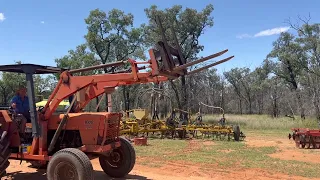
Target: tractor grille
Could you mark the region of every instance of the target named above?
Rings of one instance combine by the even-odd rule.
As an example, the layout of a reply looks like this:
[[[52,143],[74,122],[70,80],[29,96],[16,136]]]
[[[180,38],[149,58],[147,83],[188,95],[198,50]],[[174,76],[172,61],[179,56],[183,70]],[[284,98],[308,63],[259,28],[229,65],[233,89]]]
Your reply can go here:
[[[106,138],[107,142],[113,142],[118,140],[119,139],[120,127],[120,122],[121,118],[120,114],[112,114],[107,118],[105,122],[107,123],[106,126]]]

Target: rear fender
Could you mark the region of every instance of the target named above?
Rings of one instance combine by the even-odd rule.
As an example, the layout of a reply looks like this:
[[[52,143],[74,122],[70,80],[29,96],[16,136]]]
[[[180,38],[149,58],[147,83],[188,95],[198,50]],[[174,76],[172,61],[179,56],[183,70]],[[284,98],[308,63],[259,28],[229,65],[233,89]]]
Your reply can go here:
[[[16,123],[12,121],[12,120],[11,116],[7,110],[0,110],[0,121],[1,127],[3,131],[7,131],[9,139],[10,139],[10,147],[17,147],[21,144],[20,139],[18,128]]]

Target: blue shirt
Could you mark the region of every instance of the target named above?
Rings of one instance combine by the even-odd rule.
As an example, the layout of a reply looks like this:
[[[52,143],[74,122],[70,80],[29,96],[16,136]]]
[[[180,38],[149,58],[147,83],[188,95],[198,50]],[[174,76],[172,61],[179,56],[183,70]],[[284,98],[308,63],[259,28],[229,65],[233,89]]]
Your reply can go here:
[[[16,109],[14,109],[18,112],[16,113],[24,113],[29,111],[29,103],[28,98],[26,95],[23,101],[20,96],[17,95],[13,97],[11,101],[11,104],[14,103],[16,104]]]

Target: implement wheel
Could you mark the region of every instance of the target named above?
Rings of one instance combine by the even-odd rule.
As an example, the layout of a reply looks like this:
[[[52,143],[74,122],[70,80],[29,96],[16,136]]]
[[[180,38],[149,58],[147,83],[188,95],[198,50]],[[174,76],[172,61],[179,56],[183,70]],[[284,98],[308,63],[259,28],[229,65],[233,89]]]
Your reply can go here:
[[[135,150],[129,141],[121,137],[120,138],[121,145],[119,148],[115,149],[108,156],[100,155],[99,160],[101,167],[106,174],[111,177],[116,178],[121,178],[126,176],[133,168],[135,164],[136,158]]]
[[[300,142],[301,148],[305,148],[306,144],[306,135],[302,134],[304,135],[300,135]]]
[[[235,141],[239,141],[240,139],[240,128],[237,124],[237,126],[233,127],[234,135],[234,139]]]
[[[1,126],[0,128],[0,178],[6,174],[6,169],[10,164],[10,162],[8,160],[11,154],[9,147],[10,143],[9,139],[6,132],[1,129]]]
[[[93,171],[93,167],[90,160],[86,154],[79,150],[74,148],[67,148],[59,151],[54,154],[52,158],[49,162],[47,170],[47,179],[50,180],[93,180],[94,178]]]

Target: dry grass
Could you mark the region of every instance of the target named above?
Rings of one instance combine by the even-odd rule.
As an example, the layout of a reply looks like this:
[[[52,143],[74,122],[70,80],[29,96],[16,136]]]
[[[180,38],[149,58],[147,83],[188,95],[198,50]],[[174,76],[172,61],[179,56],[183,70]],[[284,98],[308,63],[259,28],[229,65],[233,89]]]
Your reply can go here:
[[[312,118],[301,120],[300,118],[296,118],[295,120],[292,119],[287,117],[273,118],[268,115],[240,115],[226,114],[225,117],[227,121],[228,124],[236,124],[241,126],[241,128],[248,130],[285,130],[287,131],[294,127],[316,128],[319,128],[318,123],[316,119]],[[218,122],[218,121],[221,117],[221,115],[203,115],[203,121],[207,123],[211,123],[213,124]]]

